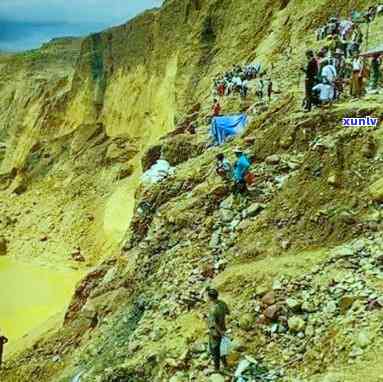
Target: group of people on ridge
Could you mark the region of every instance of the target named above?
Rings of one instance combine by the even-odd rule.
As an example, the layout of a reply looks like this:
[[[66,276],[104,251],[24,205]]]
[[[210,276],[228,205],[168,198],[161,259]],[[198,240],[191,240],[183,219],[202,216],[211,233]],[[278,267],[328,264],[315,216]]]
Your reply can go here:
[[[213,82],[214,94],[216,96],[227,96],[231,94],[239,93],[242,98],[246,98],[249,91],[249,81],[257,79],[256,94],[261,100],[267,94],[268,98],[270,99],[272,91],[272,83],[271,78],[265,78],[265,74],[262,70],[261,64],[257,63],[251,63],[243,66],[237,65],[233,65],[232,69],[229,70],[224,73],[218,73]]]
[[[349,85],[350,97],[361,98],[365,93],[366,80],[370,78],[370,87],[373,92],[378,88],[381,77],[380,67],[381,63],[381,53],[372,54],[370,62],[361,55],[361,48],[364,38],[360,25],[366,19],[370,22],[378,15],[383,13],[383,6],[372,7],[364,14],[357,14],[353,12],[349,20],[340,20],[336,17],[331,17],[326,25],[317,30],[317,39],[326,41],[324,45],[316,54],[312,49],[306,51],[307,62],[301,69],[305,75],[305,95],[303,107],[305,111],[310,111],[313,105],[318,106],[329,104],[340,98],[344,92],[345,86]]]

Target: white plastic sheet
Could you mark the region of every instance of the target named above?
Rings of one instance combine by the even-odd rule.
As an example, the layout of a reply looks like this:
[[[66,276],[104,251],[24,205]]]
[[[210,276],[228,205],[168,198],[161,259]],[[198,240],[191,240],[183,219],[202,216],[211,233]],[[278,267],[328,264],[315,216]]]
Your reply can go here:
[[[172,175],[174,174],[175,170],[166,160],[158,160],[151,168],[142,175],[141,179],[144,183],[149,184],[151,184],[159,182],[166,178],[167,176]]]

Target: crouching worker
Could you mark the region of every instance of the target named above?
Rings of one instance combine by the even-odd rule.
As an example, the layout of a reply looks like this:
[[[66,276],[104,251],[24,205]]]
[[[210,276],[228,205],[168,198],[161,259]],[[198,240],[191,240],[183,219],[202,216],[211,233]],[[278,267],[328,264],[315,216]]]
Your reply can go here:
[[[324,76],[321,83],[313,87],[314,99],[314,103],[318,106],[331,104],[334,100],[335,94],[335,89],[333,84],[329,83],[329,82]]]
[[[207,290],[210,306],[208,317],[209,345],[210,352],[214,362],[214,369],[219,372],[221,360],[224,367],[227,367],[226,357],[221,357],[221,345],[222,339],[225,334],[226,330],[226,315],[230,314],[229,308],[225,302],[218,299],[218,291],[214,289],[209,289]]]
[[[250,161],[247,156],[243,153],[241,149],[237,149],[236,148],[235,153],[237,160],[234,165],[233,175],[235,184],[235,187],[234,192],[244,193],[247,192],[246,178],[245,178],[248,172],[251,165]]]
[[[217,163],[216,161],[216,172],[223,180],[227,181],[231,179],[232,173],[232,167],[229,161],[225,158],[224,154],[220,153],[216,156]]]

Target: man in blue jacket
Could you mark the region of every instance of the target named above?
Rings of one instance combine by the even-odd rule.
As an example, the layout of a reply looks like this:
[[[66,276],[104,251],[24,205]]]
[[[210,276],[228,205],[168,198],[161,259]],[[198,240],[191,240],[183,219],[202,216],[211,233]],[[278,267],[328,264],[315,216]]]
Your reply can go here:
[[[238,192],[243,193],[247,191],[245,177],[248,172],[251,165],[250,161],[246,155],[245,155],[241,149],[237,148],[236,150],[235,148],[235,154],[237,158],[237,160],[234,165],[233,174],[235,185],[235,190]]]

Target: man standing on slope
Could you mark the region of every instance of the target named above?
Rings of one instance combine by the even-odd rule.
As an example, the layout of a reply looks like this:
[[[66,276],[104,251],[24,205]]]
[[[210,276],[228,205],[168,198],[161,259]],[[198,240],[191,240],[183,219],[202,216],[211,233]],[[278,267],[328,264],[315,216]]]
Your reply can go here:
[[[221,357],[220,350],[222,339],[225,334],[226,330],[226,326],[225,321],[226,315],[230,314],[229,308],[225,302],[218,299],[218,291],[214,289],[208,289],[208,295],[210,306],[208,317],[209,343],[209,347],[212,358],[213,358],[215,371],[219,371],[221,359],[224,367],[227,367],[226,357]]]
[[[0,367],[1,369],[2,361],[3,351],[4,343],[5,345],[8,341],[8,339],[0,333]]]
[[[318,73],[318,65],[317,61],[314,56],[313,50],[309,50],[306,52],[307,62],[306,66],[301,69],[305,74],[305,90],[304,111],[311,111],[313,98],[313,93],[312,89],[316,84]]]
[[[233,176],[235,184],[235,191],[238,192],[243,193],[247,192],[246,180],[245,179],[251,165],[250,161],[247,156],[243,153],[241,149],[238,148],[234,151],[237,158],[237,160],[234,165],[233,172]]]

